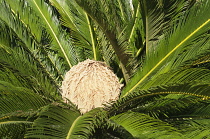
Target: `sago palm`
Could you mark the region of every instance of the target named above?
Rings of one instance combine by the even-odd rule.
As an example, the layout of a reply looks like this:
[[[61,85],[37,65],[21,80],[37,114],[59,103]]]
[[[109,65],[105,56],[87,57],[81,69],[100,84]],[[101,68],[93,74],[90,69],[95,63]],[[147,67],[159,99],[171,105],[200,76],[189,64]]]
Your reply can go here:
[[[74,139],[83,138],[126,138],[144,138],[165,139],[172,138],[195,139],[210,138],[210,72],[209,68],[210,52],[210,37],[209,33],[210,25],[210,0],[204,0],[100,0],[0,0],[0,138],[58,138]],[[97,75],[89,71],[82,74],[71,74],[70,82],[78,82],[75,87],[68,83],[69,95],[75,93],[77,88],[77,98],[94,88],[96,95],[98,88],[104,96],[109,96],[118,89],[106,89],[109,87],[119,85],[120,94],[114,97],[113,101],[109,100],[102,105],[93,105],[89,109],[80,112],[79,105],[66,96],[63,88],[65,75],[71,69],[77,70],[75,66],[88,59],[96,61],[105,67],[97,71]],[[108,79],[113,73],[117,76],[120,84],[115,84]],[[87,67],[77,69],[83,72]],[[92,100],[89,102],[100,101],[100,96],[98,100]],[[83,85],[77,78],[83,80]],[[104,72],[105,68],[110,72]],[[91,80],[86,79],[89,75]]]

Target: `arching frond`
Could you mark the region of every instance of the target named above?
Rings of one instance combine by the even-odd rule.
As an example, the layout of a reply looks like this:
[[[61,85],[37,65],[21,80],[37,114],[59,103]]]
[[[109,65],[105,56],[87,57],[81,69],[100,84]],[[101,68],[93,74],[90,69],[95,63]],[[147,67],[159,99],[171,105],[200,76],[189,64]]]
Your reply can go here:
[[[33,122],[33,116],[34,118],[37,112],[38,114],[38,109],[46,105],[49,101],[44,99],[44,98],[37,94],[26,88],[20,87],[16,87],[9,83],[8,82],[0,81],[0,134],[2,138],[23,138],[27,128],[31,127],[31,126]]]
[[[9,83],[2,81],[0,81],[0,93],[1,91],[0,97],[1,101],[0,102],[1,109],[0,114],[3,115],[7,113],[10,113],[21,110],[22,111],[30,111],[37,110],[41,107],[46,105],[47,103],[47,101],[43,99],[40,95],[36,94],[27,88],[17,87],[14,86]]]
[[[19,48],[16,48],[16,50],[9,49],[11,53],[12,54],[8,54],[8,52],[2,49],[0,49],[1,55],[0,54],[1,60],[0,58],[1,71],[5,73],[4,77],[6,77],[1,79],[15,84],[14,85],[20,84],[18,85],[20,86],[28,88],[29,88],[33,90],[38,93],[42,94],[51,98],[50,94],[57,94],[58,96],[58,89],[56,83],[51,79],[50,78],[47,73],[45,73],[45,70],[41,70],[41,67],[37,67],[36,63],[33,58],[32,58]],[[54,86],[50,85],[54,84]],[[46,75],[48,76],[44,76],[44,75]],[[11,76],[8,75],[13,75]]]
[[[152,48],[157,46],[155,45],[159,39],[163,37],[165,32],[167,32],[172,26],[173,28],[173,24],[176,24],[177,20],[186,10],[188,8],[192,5],[191,4],[195,2],[194,0],[193,1],[189,1],[179,0],[180,1],[174,0],[163,1],[153,0],[140,0],[140,9],[142,17],[143,25],[144,25],[145,39],[146,48],[147,54],[150,50],[153,51]]]
[[[127,47],[127,40],[126,42],[127,37],[125,33],[123,31],[130,19],[126,17],[129,17],[128,14],[124,14],[123,6],[121,4],[128,4],[128,1],[93,1],[84,1],[76,0],[76,1],[88,14],[100,27],[109,41],[115,52],[119,61],[120,61],[122,70],[126,81],[130,78],[130,68],[129,63],[132,59],[132,55],[129,54],[126,47]],[[128,7],[126,11],[131,10],[131,7]],[[123,18],[122,14],[126,15]]]
[[[11,54],[12,52],[13,56],[8,56],[2,52],[1,59],[5,63],[9,64],[13,63],[15,65],[20,69],[22,68],[23,71],[26,70],[22,67],[24,67],[28,64],[29,66],[31,63],[35,63],[41,70],[41,72],[44,72],[47,77],[51,79],[54,83],[53,83],[58,89],[59,84],[59,80],[61,80],[62,76],[60,72],[64,72],[62,67],[57,69],[58,66],[59,68],[63,64],[57,64],[57,68],[53,63],[48,61],[52,58],[49,58],[47,52],[41,48],[39,48],[39,44],[36,43],[36,40],[33,40],[33,36],[32,36],[30,31],[24,25],[19,18],[15,18],[11,12],[11,11],[5,4],[1,9],[4,14],[1,14],[1,18],[6,24],[7,22],[7,27],[3,22],[1,25],[1,37],[0,44],[1,42],[5,49],[11,49]],[[26,65],[21,67],[22,66],[17,66],[17,64],[17,63],[26,64]],[[55,54],[53,59],[57,62],[60,62],[57,59]],[[30,57],[33,62],[28,61],[27,58]],[[22,54],[22,58],[17,59],[18,55],[20,58]],[[4,42],[6,40],[8,41],[5,45]],[[21,62],[14,63],[16,62],[13,60],[19,61]],[[33,71],[32,73],[29,74],[33,74]]]
[[[185,50],[190,48],[193,47],[192,42],[196,40],[196,42],[202,41],[202,38],[199,38],[199,35],[201,35],[205,32],[209,30],[210,19],[209,14],[207,14],[208,10],[207,10],[210,6],[209,2],[205,2],[200,8],[204,10],[197,10],[197,7],[192,8],[191,11],[187,17],[180,23],[171,36],[160,42],[158,46],[150,53],[148,53],[145,63],[143,66],[143,68],[138,71],[136,75],[131,81],[124,89],[122,93],[122,97],[130,93],[131,92],[135,91],[136,88],[139,87],[146,82],[148,82],[148,79],[152,79],[156,73],[156,75],[158,75],[164,73],[168,71],[175,60],[179,55],[181,53]],[[193,26],[191,25],[192,21],[196,22]],[[178,34],[182,34],[181,36]],[[202,17],[201,19],[199,18]]]
[[[73,47],[67,38],[66,34],[65,33],[61,28],[58,20],[53,14],[53,12],[50,6],[46,4],[43,0],[29,0],[27,1],[33,8],[33,9],[36,13],[42,20],[41,25],[45,28],[46,28],[48,32],[53,39],[52,40],[53,45],[51,47],[58,52],[58,54],[62,55],[62,56],[65,60],[70,68],[78,62],[77,59],[76,55],[75,57],[75,52]]]
[[[18,37],[25,45],[21,46],[24,49],[29,52],[33,55],[33,57],[37,59],[41,66],[42,66],[53,76],[59,80],[63,80],[62,73],[63,75],[66,69],[66,68],[59,55],[54,52],[50,52],[53,50],[49,50],[50,43],[49,39],[49,35],[45,32],[43,26],[41,26],[40,19],[36,14],[28,5],[26,1],[17,1],[17,3],[12,2],[14,1],[7,0],[7,3],[10,5],[4,10],[4,14],[0,15],[2,16],[2,20],[7,23],[7,24],[14,32]],[[4,9],[3,7],[2,10]]]
[[[133,136],[124,129],[124,128],[117,124],[109,120],[106,114],[106,112],[99,108],[97,108],[91,111],[84,114],[85,115],[80,115],[75,109],[71,108],[71,110],[64,107],[58,107],[57,105],[53,104],[42,108],[42,110],[39,114],[39,118],[33,122],[33,127],[29,129],[26,135],[26,138],[38,138],[36,137],[43,138],[68,138],[72,139],[81,138],[108,138],[121,137],[126,139],[126,137],[131,137]]]
[[[190,138],[188,139],[194,138],[192,139],[208,138],[209,136],[209,132],[210,134],[209,130],[210,126],[209,127],[210,121],[207,117],[207,119],[201,119],[185,118],[181,118],[170,122],[172,125],[176,126],[177,130],[178,128],[179,130],[184,136],[184,138]]]
[[[49,105],[49,106],[42,110],[41,114],[40,112],[40,116],[34,123],[33,128],[29,130],[26,136],[26,137],[35,138],[33,137],[50,138],[87,138],[93,134],[94,130],[94,122],[96,114],[100,111],[99,109],[95,109],[81,116],[79,112],[78,111],[66,109],[61,107],[57,107],[52,105]]]
[[[210,132],[210,120],[208,119],[204,119],[200,120],[190,120],[185,123],[191,126],[189,127],[188,125],[188,131],[184,128],[182,128],[186,125],[180,124],[180,130],[181,128],[184,132],[186,138],[194,139],[203,138],[209,138]]]
[[[57,9],[60,14],[62,21],[63,25],[69,28],[70,30],[70,37],[71,37],[73,42],[76,47],[80,47],[80,49],[84,49],[86,52],[88,48],[88,50],[91,55],[92,56],[86,57],[87,60],[87,58],[95,60],[100,60],[99,57],[100,56],[98,51],[97,50],[97,40],[94,29],[95,28],[94,25],[89,17],[85,11],[80,7],[73,1],[65,1],[51,0],[52,3]]]
[[[163,139],[172,138],[177,139],[182,138],[182,134],[179,133],[177,129],[166,123],[162,122],[162,121],[151,117],[145,114],[140,113],[136,112],[127,112],[115,116],[110,118],[112,120],[120,125],[121,125],[128,131],[136,138],[158,138]]]
[[[32,122],[26,121],[11,121],[1,122],[0,120],[0,134],[2,138],[24,138],[24,134],[26,133],[26,129],[32,125]]]
[[[127,96],[121,98],[111,105],[106,107],[107,111],[109,111],[110,115],[114,115],[125,111],[134,109],[135,111],[144,112],[147,114],[151,112],[154,117],[158,117],[157,115],[161,113],[163,115],[167,115],[168,110],[169,111],[173,112],[173,110],[175,111],[172,115],[182,110],[189,109],[191,105],[191,104],[198,103],[196,102],[201,103],[205,100],[210,98],[209,93],[209,83],[193,82],[195,83],[182,83],[173,85],[171,84],[167,86],[160,86],[152,88],[148,90],[139,90],[138,92],[134,92]],[[183,97],[183,95],[185,96],[189,96],[189,98],[187,97]],[[175,95],[170,95],[170,94],[174,94]]]
[[[198,68],[191,68],[187,69],[184,69],[175,71],[171,70],[171,71],[164,74],[158,75],[160,76],[156,76],[156,78],[147,83],[143,84],[141,88],[143,88],[147,89],[153,87],[153,86],[166,85],[180,83],[198,82],[201,82],[201,84],[207,82],[205,83],[209,83],[210,70],[206,69]]]
[[[151,116],[162,120],[171,123],[175,121],[184,120],[207,119],[210,117],[210,113],[207,111],[208,105],[200,109],[203,113],[196,113],[192,112],[195,111],[198,107],[202,107],[202,103],[206,102],[204,101],[202,97],[201,99],[197,97],[186,95],[180,94],[178,95],[172,94],[174,92],[171,92],[171,94],[172,95],[168,95],[165,97],[161,97],[157,99],[154,100],[154,102],[149,102],[143,105],[144,106],[138,105],[135,109],[134,107],[133,111],[141,111],[139,112],[145,113]]]
[[[74,122],[71,127],[66,138],[68,139],[81,137],[82,138],[88,138],[93,135],[94,129],[94,125],[93,123],[95,119],[94,118],[99,111],[101,109],[95,109],[87,113],[82,116],[78,117]]]

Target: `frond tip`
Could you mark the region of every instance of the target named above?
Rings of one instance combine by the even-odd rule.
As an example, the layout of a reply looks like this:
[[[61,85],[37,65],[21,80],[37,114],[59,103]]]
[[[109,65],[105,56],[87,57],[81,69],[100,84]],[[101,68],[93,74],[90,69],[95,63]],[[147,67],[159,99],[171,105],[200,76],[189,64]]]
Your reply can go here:
[[[81,112],[84,113],[96,107],[101,107],[103,103],[111,101],[118,99],[119,94],[122,86],[119,82],[119,81],[116,75],[102,62],[87,59],[87,60],[81,62],[77,65],[72,67],[69,72],[66,73],[65,78],[62,84],[62,91],[63,91],[62,95],[64,99],[66,98],[68,99],[75,104],[78,105],[78,108],[81,109]]]

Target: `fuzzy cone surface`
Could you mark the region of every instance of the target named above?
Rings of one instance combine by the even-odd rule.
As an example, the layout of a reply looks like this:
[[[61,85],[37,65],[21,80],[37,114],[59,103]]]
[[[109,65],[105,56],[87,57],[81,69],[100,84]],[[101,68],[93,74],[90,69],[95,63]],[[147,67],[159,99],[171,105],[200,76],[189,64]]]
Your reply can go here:
[[[118,99],[121,89],[122,85],[120,84],[117,76],[110,70],[108,66],[105,65],[105,63],[98,61],[90,60],[88,59],[84,61],[79,63],[71,68],[66,74],[63,82],[62,83],[62,96],[65,101],[66,97],[68,99],[73,103],[78,106],[79,110],[80,108],[81,113],[85,113],[96,107],[102,107],[102,104]]]

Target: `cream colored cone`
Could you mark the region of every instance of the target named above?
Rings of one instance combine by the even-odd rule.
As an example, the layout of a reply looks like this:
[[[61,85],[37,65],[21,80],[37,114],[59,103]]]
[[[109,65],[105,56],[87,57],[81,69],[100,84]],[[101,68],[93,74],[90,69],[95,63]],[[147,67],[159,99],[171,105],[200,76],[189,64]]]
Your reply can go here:
[[[81,111],[81,113],[85,113],[90,110],[97,107],[102,107],[102,104],[114,100],[118,99],[120,93],[121,85],[116,75],[102,62],[87,59],[87,60],[84,61],[79,63],[71,68],[66,74],[63,82],[62,83],[62,96],[64,99],[67,98],[73,103],[76,104]]]

